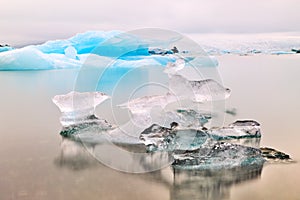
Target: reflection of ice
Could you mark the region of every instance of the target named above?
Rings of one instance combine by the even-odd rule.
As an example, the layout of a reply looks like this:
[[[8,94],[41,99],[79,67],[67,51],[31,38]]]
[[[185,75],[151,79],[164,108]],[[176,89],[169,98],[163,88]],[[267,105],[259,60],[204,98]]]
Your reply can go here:
[[[259,178],[261,174],[263,166],[259,165],[260,166],[255,166],[239,167],[231,169],[213,170],[174,170],[174,182],[170,189],[170,200],[195,199],[203,200],[215,200],[230,199],[230,188],[235,185]]]
[[[139,145],[111,143],[107,141],[102,140],[102,142],[95,143],[94,141],[87,141],[79,139],[72,138],[63,138],[61,146],[61,153],[59,157],[54,160],[55,164],[60,167],[66,167],[73,170],[80,170],[88,168],[95,167],[100,163],[112,168],[122,171],[134,173],[154,171],[170,165],[172,163],[173,159],[169,152],[159,152],[145,153],[145,149],[144,146]]]
[[[59,157],[54,160],[55,164],[60,167],[66,167],[72,170],[80,170],[88,168],[95,167],[98,163],[91,155],[86,152],[89,152],[85,149],[89,148],[91,152],[94,147],[93,145],[87,145],[83,146],[83,144],[67,138],[63,138],[61,144],[61,153]]]

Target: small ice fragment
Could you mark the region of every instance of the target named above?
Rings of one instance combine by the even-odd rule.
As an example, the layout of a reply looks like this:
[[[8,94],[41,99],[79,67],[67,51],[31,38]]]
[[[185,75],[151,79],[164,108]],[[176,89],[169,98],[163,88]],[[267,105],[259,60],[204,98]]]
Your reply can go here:
[[[235,116],[237,115],[237,109],[235,108],[230,108],[232,109],[227,109],[225,112],[225,113],[230,115]]]
[[[260,150],[255,148],[242,146],[235,144],[220,142],[218,142],[206,149],[205,155],[201,148],[192,151],[180,152],[174,155],[175,160],[173,164],[173,167],[181,169],[209,169],[214,170],[212,169],[232,168],[244,166],[256,165],[261,166],[265,161],[262,156]]]
[[[156,55],[161,55],[172,54],[174,53],[173,49],[169,49],[155,48],[149,48],[148,51],[149,54]]]
[[[74,60],[78,59],[77,54],[77,50],[72,46],[67,47],[64,51],[65,55],[65,56],[71,58],[72,59],[76,59]]]
[[[173,75],[177,73],[177,71],[178,71],[184,68],[185,67],[185,63],[184,59],[178,59],[174,62],[176,63],[169,62],[169,64],[168,62],[164,70],[164,73],[166,73],[170,75]]]
[[[215,139],[222,140],[230,139],[249,138],[257,138],[261,137],[261,133],[260,124],[257,122],[253,120],[239,120],[231,124],[226,127],[214,128],[208,130],[208,133],[212,135]]]
[[[292,161],[292,160],[289,155],[277,150],[273,149],[274,148],[265,147],[261,147],[260,149],[262,152],[262,156],[269,162],[289,161],[288,162]]]
[[[175,134],[172,130],[176,128],[178,124],[176,123],[172,123],[171,126],[171,128],[163,127],[159,125],[155,124],[146,129],[141,133],[139,139],[140,137],[141,142],[145,144],[147,147],[148,151],[152,151],[163,150],[167,149],[170,142],[174,139],[175,135]]]

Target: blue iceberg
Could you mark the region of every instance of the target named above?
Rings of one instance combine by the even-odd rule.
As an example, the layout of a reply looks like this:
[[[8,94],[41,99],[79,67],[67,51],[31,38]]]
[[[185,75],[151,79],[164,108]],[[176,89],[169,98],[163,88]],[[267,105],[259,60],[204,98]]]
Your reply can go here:
[[[38,70],[61,69],[88,67],[107,67],[108,64],[111,67],[134,67],[148,65],[155,65],[164,66],[170,62],[175,62],[179,55],[187,61],[197,65],[201,67],[206,66],[210,67],[218,65],[216,61],[210,57],[195,43],[196,48],[192,51],[188,51],[180,48],[191,48],[185,46],[176,48],[175,44],[185,43],[184,37],[178,34],[177,38],[172,35],[166,38],[155,38],[144,36],[145,32],[135,34],[135,32],[129,33],[118,31],[89,31],[87,32],[78,34],[68,39],[49,41],[40,45],[32,45],[17,49],[9,48],[5,46],[0,48],[0,70]]]
[[[13,48],[11,46],[7,45],[8,44],[2,45],[0,43],[0,53],[3,52],[13,50]]]

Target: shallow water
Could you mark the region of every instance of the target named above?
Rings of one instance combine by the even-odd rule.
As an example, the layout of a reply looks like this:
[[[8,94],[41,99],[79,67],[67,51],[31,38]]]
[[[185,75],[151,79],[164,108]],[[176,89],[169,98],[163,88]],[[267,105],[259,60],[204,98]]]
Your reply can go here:
[[[213,171],[190,172],[176,171],[166,168],[156,172],[141,174],[130,174],[117,171],[107,167],[100,163],[92,157],[77,143],[61,138],[59,134],[61,127],[59,120],[60,112],[50,100],[54,95],[68,92],[74,88],[77,70],[54,70],[53,71],[17,72],[0,72],[1,85],[0,128],[0,199],[107,199],[197,199],[300,199],[300,193],[298,189],[300,182],[300,163],[286,164],[266,164],[263,169],[257,168]],[[288,55],[274,56],[259,55],[255,56],[223,56],[217,57],[220,64],[219,71],[223,80],[224,85],[232,89],[232,94],[226,104],[227,108],[237,108],[237,116],[225,115],[225,124],[238,119],[257,119],[262,125],[262,133],[261,146],[269,146],[288,153],[296,161],[300,161],[299,132],[298,122],[300,111],[300,86],[298,77],[300,73],[299,63],[300,59],[299,55]],[[98,115],[104,115],[109,112],[110,107],[107,103],[100,106],[97,110]],[[127,115],[124,110],[120,118]],[[144,78],[142,73],[136,77]]]

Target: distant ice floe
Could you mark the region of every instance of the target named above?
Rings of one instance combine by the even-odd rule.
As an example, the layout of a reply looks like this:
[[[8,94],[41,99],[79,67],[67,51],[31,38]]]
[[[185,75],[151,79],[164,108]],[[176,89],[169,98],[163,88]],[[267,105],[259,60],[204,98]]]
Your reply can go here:
[[[265,41],[240,41],[231,43],[223,41],[216,42],[203,40],[198,41],[199,47],[203,49],[200,56],[199,52],[187,49],[180,49],[175,46],[166,48],[167,44],[171,45],[175,41],[171,40],[169,42],[161,43],[154,41],[141,38],[129,33],[118,31],[89,31],[84,33],[80,33],[68,39],[49,41],[40,45],[32,45],[15,49],[7,45],[0,45],[0,70],[39,70],[62,69],[75,69],[87,64],[86,59],[92,54],[98,58],[97,60],[100,61],[104,59],[114,61],[114,67],[135,67],[145,65],[166,65],[167,63],[176,61],[175,54],[182,56],[184,60],[189,61],[194,65],[200,66],[217,66],[217,63],[213,56],[226,54],[243,55],[266,54],[276,55],[287,54],[296,54],[300,52],[299,48],[300,44],[296,39],[291,41],[279,41],[275,40]],[[98,62],[91,65],[97,67],[101,66],[101,63],[105,63],[104,65],[110,62]],[[202,52],[206,52],[206,55],[203,56]]]
[[[175,47],[165,50],[159,47],[153,48],[157,45],[166,46],[168,42],[160,43],[154,40],[144,39],[133,34],[117,31],[90,31],[88,32],[78,34],[68,39],[62,40],[53,40],[40,45],[32,45],[17,49],[13,49],[6,46],[0,47],[0,70],[38,70],[61,69],[70,69],[79,68],[87,65],[91,65],[91,67],[106,67],[106,65],[110,64],[114,67],[123,67],[132,68],[147,65],[165,65],[176,60],[175,53],[179,53],[179,50]],[[195,59],[193,57],[186,59]],[[169,41],[170,45],[173,41]],[[93,60],[96,62],[88,62]],[[89,59],[91,55],[93,58]]]

